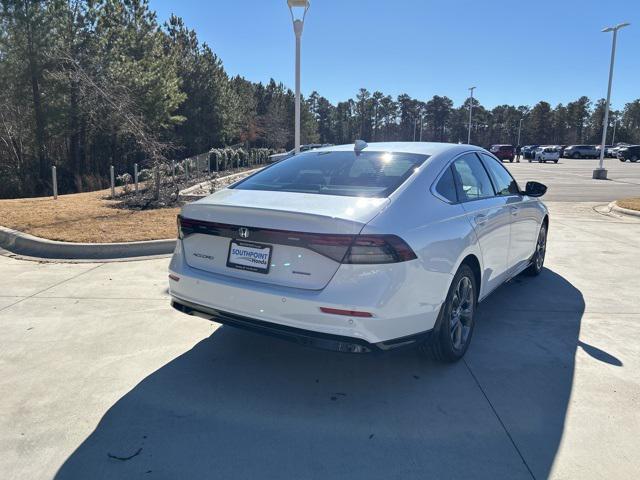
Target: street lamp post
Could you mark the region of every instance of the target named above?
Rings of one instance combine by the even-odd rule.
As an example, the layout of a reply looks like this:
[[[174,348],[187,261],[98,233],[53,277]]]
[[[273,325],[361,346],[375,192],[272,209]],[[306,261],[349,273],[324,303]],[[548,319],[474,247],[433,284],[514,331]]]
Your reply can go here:
[[[420,126],[419,137],[419,141],[422,142],[423,126],[423,115],[421,115],[420,118]]]
[[[612,46],[610,64],[607,97],[605,107],[605,114],[603,124],[602,140],[600,152],[599,167],[593,171],[592,179],[607,179],[607,171],[604,167],[604,159],[606,139],[608,121],[611,97],[612,82],[614,66],[617,35],[619,29],[629,25],[629,23],[621,23],[613,27],[607,27],[602,30],[602,32],[613,32]]]
[[[517,140],[517,146],[519,146],[521,145],[520,140],[521,142],[521,131],[523,119],[522,117],[519,121],[518,135]]]
[[[616,129],[618,122],[617,118],[614,122],[613,131],[612,140],[611,144],[614,145],[615,145],[615,141]]]
[[[296,42],[295,71],[295,152],[299,154],[300,148],[300,127],[301,119],[300,96],[300,72],[301,38],[303,30],[305,17],[310,5],[309,0],[287,0],[291,15]],[[298,13],[297,17],[295,12]]]
[[[475,86],[469,88],[470,94],[469,115],[468,139],[467,144],[470,144],[471,136],[472,119],[473,99],[473,92],[476,87]]]

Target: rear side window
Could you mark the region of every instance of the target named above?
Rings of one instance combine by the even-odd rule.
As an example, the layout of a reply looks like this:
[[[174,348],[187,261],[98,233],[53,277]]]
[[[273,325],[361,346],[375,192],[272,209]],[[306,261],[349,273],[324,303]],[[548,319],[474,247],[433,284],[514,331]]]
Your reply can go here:
[[[451,167],[448,167],[443,174],[437,184],[435,189],[438,194],[447,200],[452,203],[456,203],[458,201],[456,187],[453,174]]]
[[[429,156],[420,154],[381,152],[362,152],[357,156],[354,151],[327,151],[323,152],[309,151],[283,160],[251,176],[232,187],[236,189],[309,193],[331,195],[373,197],[387,197],[412,175],[416,168],[420,166]]]
[[[479,158],[474,153],[464,155],[456,160],[453,164],[453,172],[459,187],[458,196],[461,201],[470,201],[495,196],[494,190],[488,175]]]

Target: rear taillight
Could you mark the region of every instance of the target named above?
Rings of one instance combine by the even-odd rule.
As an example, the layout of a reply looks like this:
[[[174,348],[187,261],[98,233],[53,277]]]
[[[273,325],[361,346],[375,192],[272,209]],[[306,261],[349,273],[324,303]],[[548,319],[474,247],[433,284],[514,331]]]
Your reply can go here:
[[[407,261],[417,258],[412,249],[400,238],[394,235],[359,235],[355,237],[353,242],[342,263],[355,264],[374,264],[395,263]]]
[[[412,260],[417,258],[412,249],[400,238],[394,235],[307,235],[305,239],[306,247],[339,262],[347,264],[377,264],[394,263]]]
[[[200,222],[196,220],[185,218],[178,214],[177,218],[178,238],[181,239],[191,234],[196,232],[198,229],[204,222]]]
[[[275,245],[287,245],[296,247],[307,248],[340,263],[353,264],[374,264],[395,263],[413,260],[417,258],[415,253],[406,242],[396,235],[359,235],[337,234],[320,234],[250,227],[250,238],[246,241]],[[238,226],[185,218],[179,215],[177,219],[178,229],[178,238],[183,239],[189,235],[199,233],[234,238],[238,237]]]

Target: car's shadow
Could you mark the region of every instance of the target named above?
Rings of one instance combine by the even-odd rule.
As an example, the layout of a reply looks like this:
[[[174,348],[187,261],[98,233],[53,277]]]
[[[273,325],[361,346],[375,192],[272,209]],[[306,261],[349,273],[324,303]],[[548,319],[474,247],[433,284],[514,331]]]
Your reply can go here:
[[[529,468],[537,478],[547,478],[560,441],[573,380],[574,360],[584,303],[581,294],[569,281],[547,269],[535,279],[519,278],[502,288],[481,304],[475,337],[465,361],[449,366],[423,360],[414,350],[378,356],[361,356],[318,351],[223,326],[179,357],[145,378],[108,410],[96,428],[59,469],[56,479],[149,478],[530,478]],[[600,360],[615,364],[615,358],[591,345]]]

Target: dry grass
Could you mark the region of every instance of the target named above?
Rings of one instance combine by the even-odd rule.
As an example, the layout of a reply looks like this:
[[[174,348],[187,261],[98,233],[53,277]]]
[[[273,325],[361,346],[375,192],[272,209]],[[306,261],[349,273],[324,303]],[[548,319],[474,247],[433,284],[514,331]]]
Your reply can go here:
[[[640,197],[632,197],[634,198],[630,198],[619,200],[618,199],[617,203],[620,207],[640,211]]]
[[[50,197],[4,200],[0,200],[0,225],[48,239],[73,242],[86,242],[90,243],[135,241],[172,238],[176,237],[176,217],[180,208],[172,208],[138,211],[113,208],[117,201],[104,199],[110,194],[109,190],[99,191],[59,196],[56,201]]]

